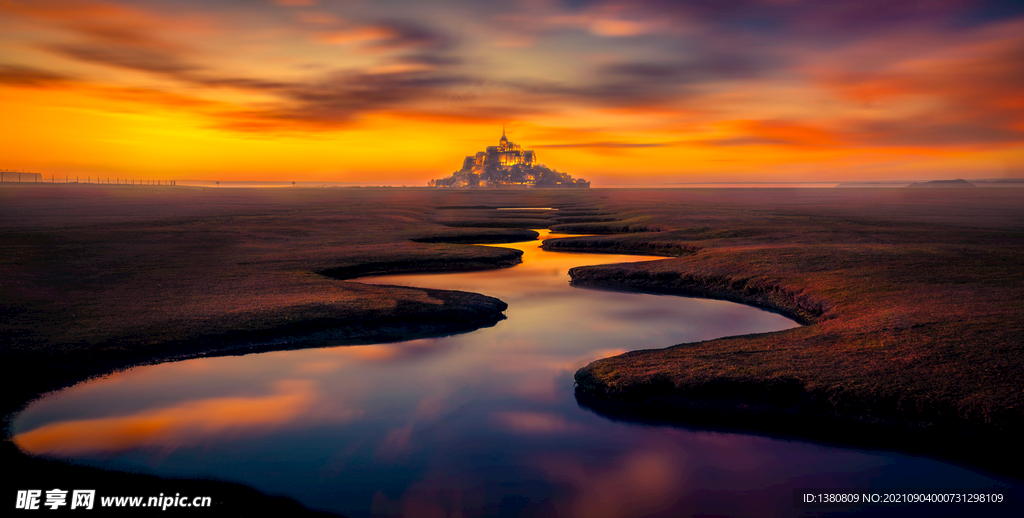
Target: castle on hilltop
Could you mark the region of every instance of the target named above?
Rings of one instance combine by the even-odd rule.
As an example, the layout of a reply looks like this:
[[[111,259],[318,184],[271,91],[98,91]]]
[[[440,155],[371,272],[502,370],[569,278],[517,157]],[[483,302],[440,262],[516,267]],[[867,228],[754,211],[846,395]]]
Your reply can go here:
[[[568,174],[558,172],[538,163],[536,151],[530,150],[523,150],[521,146],[508,140],[504,130],[497,146],[489,146],[484,151],[465,157],[462,168],[448,177],[429,181],[427,186],[442,188],[532,187],[549,187],[590,188],[590,182],[580,179],[574,179]]]

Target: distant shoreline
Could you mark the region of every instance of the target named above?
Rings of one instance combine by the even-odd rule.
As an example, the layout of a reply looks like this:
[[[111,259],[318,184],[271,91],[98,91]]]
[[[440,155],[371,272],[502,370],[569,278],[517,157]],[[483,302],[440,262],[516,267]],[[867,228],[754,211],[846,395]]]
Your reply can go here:
[[[877,189],[906,187],[916,183],[924,183],[928,180],[899,180],[895,181],[842,181],[820,182],[670,182],[658,184],[627,185],[621,184],[602,184],[592,185],[591,189],[622,189],[633,190],[656,189],[802,189],[863,188]],[[316,189],[328,188],[341,189],[402,189],[431,190],[436,189],[416,182],[398,183],[363,182],[299,181],[219,181],[209,180],[166,180],[154,181],[150,184],[136,180],[134,184],[122,181],[119,185],[130,187],[192,187],[230,189],[242,189],[246,188],[263,189],[283,188]],[[979,188],[1024,188],[1024,178],[1009,178],[1005,179],[965,179]],[[44,180],[36,182],[1,181],[2,186],[13,185],[49,184],[66,185],[118,185],[114,182],[62,181],[51,182]],[[501,188],[477,188],[472,191],[493,190],[497,191],[510,190]],[[546,188],[532,188],[528,190],[543,190]]]

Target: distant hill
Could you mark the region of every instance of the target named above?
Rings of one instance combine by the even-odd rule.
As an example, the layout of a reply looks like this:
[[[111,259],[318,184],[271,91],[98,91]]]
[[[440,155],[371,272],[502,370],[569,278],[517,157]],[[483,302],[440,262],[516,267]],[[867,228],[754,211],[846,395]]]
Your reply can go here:
[[[977,186],[962,179],[956,179],[954,180],[939,180],[926,182],[914,183],[906,186],[910,188],[976,188]]]
[[[842,182],[835,186],[837,188],[890,188],[905,187],[909,186],[910,181],[852,181],[848,182]]]

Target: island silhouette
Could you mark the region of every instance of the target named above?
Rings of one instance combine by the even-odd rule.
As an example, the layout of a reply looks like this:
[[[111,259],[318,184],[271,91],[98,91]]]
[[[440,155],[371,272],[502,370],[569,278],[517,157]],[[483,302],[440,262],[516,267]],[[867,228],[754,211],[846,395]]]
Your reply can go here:
[[[503,128],[501,137],[497,146],[488,146],[485,150],[465,157],[462,168],[448,177],[429,181],[427,186],[439,188],[498,188],[521,187],[569,188],[590,188],[590,182],[583,179],[574,179],[568,174],[559,172],[539,163],[535,150],[523,150],[519,144],[509,141]]]

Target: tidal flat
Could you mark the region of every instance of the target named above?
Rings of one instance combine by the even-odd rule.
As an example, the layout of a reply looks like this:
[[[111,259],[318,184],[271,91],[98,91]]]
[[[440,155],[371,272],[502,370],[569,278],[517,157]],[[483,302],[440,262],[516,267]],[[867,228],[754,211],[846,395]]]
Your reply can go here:
[[[1024,427],[1024,314],[1019,293],[1024,280],[1024,190],[923,191],[895,189],[512,190],[451,191],[420,189],[234,189],[83,185],[1,186],[0,254],[3,324],[4,413],[8,417],[42,393],[133,365],[191,357],[340,344],[367,344],[447,334],[495,324],[507,307],[501,300],[465,292],[361,284],[344,280],[360,275],[501,268],[518,263],[516,250],[453,243],[518,241],[531,236],[530,228],[603,235],[546,241],[547,247],[566,251],[658,255],[663,261],[576,268],[572,280],[579,285],[726,299],[772,309],[807,325],[800,328],[627,353],[590,364],[577,373],[580,403],[617,419],[724,426],[884,448],[906,448],[1021,477],[1019,449],[1012,446]],[[86,479],[102,487],[183,487],[188,494],[247,495],[223,500],[252,507],[217,511],[276,514],[275,508],[299,508],[294,501],[261,496],[244,486],[212,481],[164,481],[26,457],[5,437],[4,462],[45,486]],[[559,209],[521,214],[495,210],[510,207],[549,207]]]

